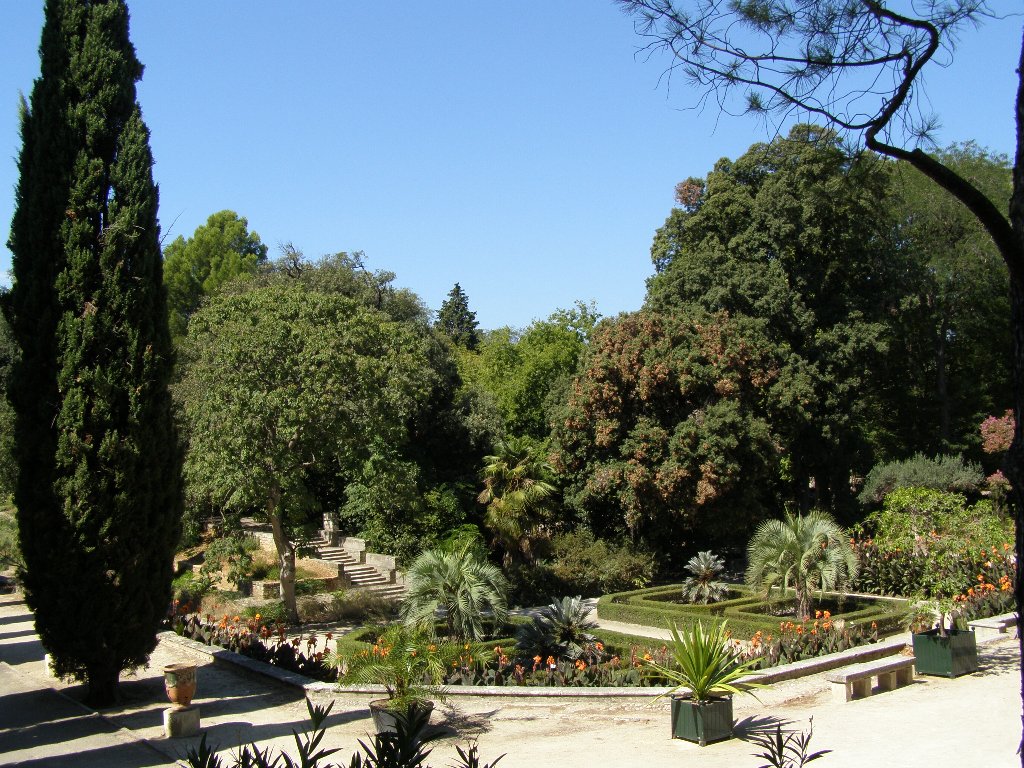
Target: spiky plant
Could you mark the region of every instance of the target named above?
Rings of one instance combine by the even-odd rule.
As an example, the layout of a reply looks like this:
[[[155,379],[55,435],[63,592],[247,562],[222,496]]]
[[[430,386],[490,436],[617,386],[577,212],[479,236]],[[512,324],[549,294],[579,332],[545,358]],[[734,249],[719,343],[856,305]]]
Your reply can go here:
[[[759,525],[748,546],[748,567],[746,577],[747,585],[769,592],[773,587],[792,588],[795,592],[797,617],[802,620],[810,618],[812,606],[812,594],[814,590],[840,590],[853,581],[859,571],[859,563],[844,529],[826,512],[813,510],[803,517],[787,512],[783,520],[768,520]]]
[[[724,622],[719,624],[713,623],[706,629],[700,620],[694,626],[681,630],[674,625],[670,626],[672,638],[671,649],[674,666],[665,666],[652,661],[647,662],[648,666],[659,675],[668,679],[676,684],[676,689],[683,687],[689,689],[693,700],[699,702],[707,701],[716,694],[736,694],[746,692],[763,685],[753,680],[745,680],[757,660],[742,658],[734,649]]]
[[[728,584],[717,579],[725,568],[723,559],[715,555],[710,551],[702,551],[688,561],[686,568],[693,575],[685,579],[682,585],[682,596],[685,603],[708,604],[724,600],[728,593]]]
[[[531,623],[523,626],[517,631],[517,645],[519,649],[532,655],[552,655],[558,658],[577,659],[592,645],[597,642],[597,637],[588,631],[597,628],[597,623],[589,618],[590,609],[579,596],[556,599],[533,617]]]

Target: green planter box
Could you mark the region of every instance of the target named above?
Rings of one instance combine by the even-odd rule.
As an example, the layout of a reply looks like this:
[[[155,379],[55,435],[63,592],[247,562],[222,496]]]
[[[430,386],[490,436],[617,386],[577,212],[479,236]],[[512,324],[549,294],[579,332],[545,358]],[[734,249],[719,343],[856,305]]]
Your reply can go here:
[[[704,747],[707,743],[732,738],[733,716],[733,703],[731,697],[719,698],[704,702],[695,702],[687,695],[672,695],[671,703],[672,737],[695,742]]]
[[[917,674],[943,676],[951,678],[976,671],[978,667],[976,638],[973,630],[947,630],[947,637],[940,636],[936,628],[923,633],[915,633],[912,638]]]

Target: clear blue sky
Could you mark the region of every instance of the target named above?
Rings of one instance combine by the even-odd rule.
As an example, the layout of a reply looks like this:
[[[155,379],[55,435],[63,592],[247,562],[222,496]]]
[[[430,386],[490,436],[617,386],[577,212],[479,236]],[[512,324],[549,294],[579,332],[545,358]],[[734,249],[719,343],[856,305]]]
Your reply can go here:
[[[525,325],[577,300],[594,301],[603,316],[637,309],[643,300],[651,237],[671,209],[675,182],[708,172],[719,156],[736,156],[768,135],[756,120],[685,110],[694,100],[678,79],[670,92],[657,84],[665,62],[634,58],[640,43],[629,20],[608,0],[527,0],[503,4],[464,0],[408,0],[390,4],[343,1],[136,0],[130,3],[132,40],[146,69],[138,94],[152,137],[165,240],[192,233],[211,213],[228,208],[245,217],[275,254],[279,244],[290,242],[309,256],[362,249],[371,268],[392,270],[435,311],[458,280],[484,328]],[[954,64],[928,78],[930,100],[943,120],[940,143],[972,139],[998,153],[1013,151],[1013,102],[1022,29],[1020,16],[965,33]],[[11,217],[18,150],[17,101],[37,77],[42,0],[7,0],[0,4],[0,232],[5,243]],[[1019,11],[1018,0],[995,1],[994,9]],[[1,247],[0,273],[8,275],[11,253]]]

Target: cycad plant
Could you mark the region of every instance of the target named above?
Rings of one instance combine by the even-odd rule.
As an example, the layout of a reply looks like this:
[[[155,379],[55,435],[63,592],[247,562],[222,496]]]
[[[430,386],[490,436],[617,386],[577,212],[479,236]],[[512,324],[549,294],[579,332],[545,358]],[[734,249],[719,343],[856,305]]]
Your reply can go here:
[[[688,561],[686,568],[692,575],[684,580],[682,587],[682,597],[686,603],[707,604],[718,602],[725,599],[728,593],[728,584],[717,579],[725,568],[723,559],[715,555],[710,551],[700,552]]]
[[[558,598],[533,616],[531,623],[521,627],[517,633],[517,645],[520,650],[530,654],[548,655],[573,660],[578,658],[597,642],[597,637],[588,631],[597,628],[597,623],[589,618],[590,609],[580,596]]]
[[[475,550],[471,542],[450,551],[436,549],[423,552],[413,563],[406,574],[407,594],[402,606],[402,617],[407,625],[431,634],[435,633],[436,611],[439,606],[444,611],[448,637],[460,640],[482,640],[485,634],[484,617],[487,613],[496,625],[506,621],[508,610],[507,600],[508,582],[498,567],[488,562]]]
[[[814,590],[841,590],[851,583],[858,573],[859,563],[844,529],[826,512],[813,510],[803,517],[787,512],[783,520],[769,520],[760,524],[748,546],[748,567],[745,581],[754,588],[769,591],[774,587],[791,588],[795,591],[797,619],[804,620],[810,618],[812,607],[812,594]]]

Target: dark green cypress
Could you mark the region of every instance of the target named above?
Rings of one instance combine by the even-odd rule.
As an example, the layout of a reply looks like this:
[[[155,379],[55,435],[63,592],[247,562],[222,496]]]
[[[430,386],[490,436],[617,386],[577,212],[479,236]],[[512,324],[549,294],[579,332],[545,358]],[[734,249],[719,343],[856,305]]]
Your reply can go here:
[[[47,0],[41,46],[41,73],[22,112],[22,149],[19,159],[20,177],[9,245],[13,254],[13,285],[5,308],[21,353],[8,388],[15,415],[15,453],[19,469],[14,493],[25,565],[24,588],[41,637],[59,672],[88,681],[90,701],[100,706],[117,699],[119,672],[144,663],[155,646],[157,629],[171,598],[172,557],[179,536],[181,508],[180,458],[168,390],[173,363],[164,290],[149,135],[136,101],[135,85],[143,72],[128,35],[128,12],[124,0]]]

